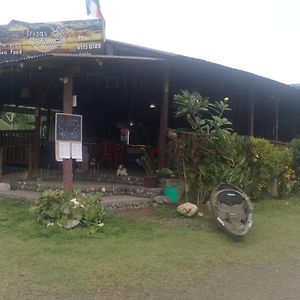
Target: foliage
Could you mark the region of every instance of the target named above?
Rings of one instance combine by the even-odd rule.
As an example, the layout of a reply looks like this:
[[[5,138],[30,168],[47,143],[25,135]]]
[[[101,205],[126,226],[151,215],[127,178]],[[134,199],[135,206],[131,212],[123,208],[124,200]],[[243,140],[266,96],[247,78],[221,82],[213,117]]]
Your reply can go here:
[[[219,137],[224,135],[230,131],[229,125],[232,123],[223,116],[225,112],[230,110],[228,103],[229,98],[214,103],[210,102],[208,98],[202,97],[198,92],[190,93],[183,89],[179,94],[174,96],[174,102],[176,110],[175,117],[185,117],[194,132],[190,133],[180,134],[179,138],[175,141],[175,151],[181,163],[181,169],[185,183],[185,201],[194,201],[191,199],[196,199],[197,204],[205,201],[209,193],[210,186],[206,181],[208,173],[206,169],[208,164],[203,163],[213,154],[213,160],[215,155],[221,155],[220,150],[216,153],[214,143]]]
[[[160,168],[156,170],[156,174],[160,177],[168,178],[172,178],[176,177],[175,172],[169,168],[163,167],[164,168]]]
[[[284,150],[280,151],[278,151],[276,155],[279,160],[279,166],[277,170],[276,178],[278,186],[279,197],[283,198],[288,196],[294,191],[295,191],[298,180],[296,180],[296,177],[295,172],[291,167],[292,158],[291,154],[290,149],[286,148]]]
[[[148,149],[142,148],[141,149],[141,155],[139,159],[137,161],[140,167],[141,166],[143,168],[147,175],[156,175],[156,173],[158,166],[158,161],[157,157],[153,156],[151,156],[147,150]]]
[[[105,214],[103,207],[102,207],[99,194],[85,194],[80,192],[76,192],[71,196],[60,190],[44,190],[39,196],[37,201],[31,210],[37,221],[48,226],[56,224],[60,226],[65,226],[72,221],[76,221],[75,224],[80,224],[94,227],[94,230],[102,227]]]
[[[294,172],[291,167],[292,165],[292,154],[289,148],[285,147],[277,147],[266,140],[261,138],[250,138],[253,145],[252,152],[252,156],[249,165],[253,182],[251,189],[252,195],[256,198],[262,197],[268,190],[271,185],[275,182],[278,186],[278,191],[280,196],[285,196],[292,192],[296,182],[295,179]]]
[[[300,139],[294,139],[290,142],[289,146],[291,150],[292,158],[292,167],[295,172],[298,179],[300,178]]]
[[[212,155],[206,156],[204,161],[207,171],[207,178],[205,178],[205,183],[209,188],[210,190],[215,186],[222,182],[230,183],[238,186],[246,190],[249,190],[252,183],[252,180],[247,160],[247,156],[251,149],[251,144],[248,137],[241,136],[227,132],[219,135],[218,139],[216,139],[212,148]]]
[[[185,201],[195,202],[199,204],[207,200],[213,188],[222,182],[226,182],[239,186],[255,199],[259,199],[268,193],[270,186],[277,184],[279,196],[287,196],[295,189],[296,179],[292,166],[297,167],[300,175],[300,142],[294,140],[292,150],[285,147],[278,147],[261,138],[243,137],[231,132],[229,127],[230,123],[223,115],[226,111],[230,110],[228,106],[228,98],[218,102],[210,103],[208,98],[204,98],[198,93],[191,94],[187,91],[181,91],[181,94],[174,96],[177,117],[185,117],[191,127],[192,131],[179,133],[178,139],[174,139],[175,147],[175,152],[181,164],[181,170],[185,183]]]
[[[25,114],[10,112],[1,112],[0,117],[3,122],[0,122],[0,129],[3,130],[30,130],[34,129],[35,117],[33,114]]]
[[[207,139],[213,138],[215,133],[222,129],[225,130],[231,130],[228,126],[232,124],[228,119],[223,116],[225,112],[230,110],[228,103],[229,98],[225,98],[218,102],[213,103],[206,97],[202,97],[198,92],[194,92],[191,94],[186,90],[181,90],[180,93],[174,96],[174,103],[176,108],[175,117],[185,117],[188,122],[193,130],[198,133],[204,135]]]

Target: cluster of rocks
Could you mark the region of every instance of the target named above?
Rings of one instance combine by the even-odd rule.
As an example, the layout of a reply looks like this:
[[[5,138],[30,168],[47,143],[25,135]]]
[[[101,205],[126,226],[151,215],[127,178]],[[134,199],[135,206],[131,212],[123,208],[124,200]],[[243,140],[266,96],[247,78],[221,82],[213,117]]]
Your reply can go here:
[[[92,186],[84,186],[77,188],[81,191],[87,193],[92,193],[99,192],[103,195],[128,195],[149,198],[153,198],[162,194],[162,188],[148,188],[140,186],[126,185],[123,184],[111,186],[107,183],[96,183]],[[33,181],[20,181],[12,184],[12,189],[17,190],[23,190],[41,192],[47,189],[63,189],[63,185],[60,183],[45,183]]]
[[[114,174],[101,174],[91,172],[87,172],[75,171],[74,173],[74,177],[76,180],[108,182],[113,183],[119,184],[134,185],[144,185],[144,176],[117,176]],[[63,176],[61,170],[42,169],[36,174],[34,174],[32,179],[42,182],[45,181],[49,181],[62,180]],[[27,181],[28,178],[24,177],[22,181]]]
[[[106,199],[106,197],[102,198],[102,203],[103,207],[109,210],[114,210],[119,209],[117,210],[124,209],[138,209],[150,207],[153,205],[153,199],[149,198],[139,198],[135,197],[131,199],[131,197],[120,200],[114,200]]]
[[[172,203],[168,197],[161,195],[159,195],[153,198],[153,206],[166,205],[171,205]]]

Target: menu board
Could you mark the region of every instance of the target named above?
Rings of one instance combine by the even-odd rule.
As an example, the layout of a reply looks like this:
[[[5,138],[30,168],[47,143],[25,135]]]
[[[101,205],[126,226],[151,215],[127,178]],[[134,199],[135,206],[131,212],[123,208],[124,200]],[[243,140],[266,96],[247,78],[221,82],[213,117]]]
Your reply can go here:
[[[57,113],[55,119],[55,146],[56,160],[61,161],[64,159],[75,159],[78,161],[82,161],[82,116],[80,115],[69,114]]]
[[[82,140],[82,116],[80,115],[69,114],[57,113],[56,116],[56,140],[61,141],[72,141],[81,142]]]

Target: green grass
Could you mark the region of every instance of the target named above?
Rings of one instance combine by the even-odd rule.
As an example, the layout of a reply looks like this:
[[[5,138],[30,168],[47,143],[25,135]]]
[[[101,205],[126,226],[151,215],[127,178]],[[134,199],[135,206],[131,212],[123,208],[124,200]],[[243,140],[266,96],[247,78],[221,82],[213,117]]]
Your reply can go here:
[[[222,232],[214,229],[206,218],[196,218],[193,222],[194,226],[165,226],[149,221],[141,223],[109,216],[102,231],[90,236],[88,229],[82,228],[67,231],[58,227],[47,227],[35,223],[29,212],[29,207],[23,203],[0,201],[0,299],[81,299],[85,297],[89,299],[118,299],[118,293],[134,295],[134,291],[142,290],[146,293],[159,289],[161,285],[180,285],[183,281],[186,288],[196,284],[223,265],[249,264],[254,265],[271,264],[274,260],[288,262],[293,257],[293,264],[300,264],[299,255],[294,255],[300,247],[300,202],[297,196],[286,200],[267,200],[255,204],[254,223],[253,228],[243,240],[237,242]],[[172,210],[155,209],[156,217],[177,218]]]

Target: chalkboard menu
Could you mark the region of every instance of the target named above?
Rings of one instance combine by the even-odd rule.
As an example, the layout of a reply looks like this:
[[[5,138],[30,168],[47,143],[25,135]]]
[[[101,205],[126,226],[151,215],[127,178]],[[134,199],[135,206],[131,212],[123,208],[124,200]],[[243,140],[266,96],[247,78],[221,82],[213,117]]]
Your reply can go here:
[[[81,142],[82,140],[82,116],[80,115],[57,113],[56,116],[56,140],[59,141],[66,141]]]

